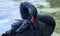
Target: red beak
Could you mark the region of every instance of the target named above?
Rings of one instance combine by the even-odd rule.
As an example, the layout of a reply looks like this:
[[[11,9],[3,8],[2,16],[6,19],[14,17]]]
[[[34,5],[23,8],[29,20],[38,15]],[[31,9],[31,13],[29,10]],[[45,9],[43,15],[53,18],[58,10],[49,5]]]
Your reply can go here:
[[[34,23],[35,21],[35,19],[32,15],[31,21]]]

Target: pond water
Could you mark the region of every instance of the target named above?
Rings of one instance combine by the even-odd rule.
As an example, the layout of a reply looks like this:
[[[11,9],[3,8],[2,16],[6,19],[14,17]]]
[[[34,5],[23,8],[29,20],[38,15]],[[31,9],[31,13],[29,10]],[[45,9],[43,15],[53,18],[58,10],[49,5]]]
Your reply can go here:
[[[0,2],[0,33],[3,33],[11,28],[11,26],[10,28],[11,24],[15,22],[15,19],[21,19],[20,15],[19,8],[20,3],[18,3],[13,1],[9,2],[11,1],[3,1],[5,2]]]

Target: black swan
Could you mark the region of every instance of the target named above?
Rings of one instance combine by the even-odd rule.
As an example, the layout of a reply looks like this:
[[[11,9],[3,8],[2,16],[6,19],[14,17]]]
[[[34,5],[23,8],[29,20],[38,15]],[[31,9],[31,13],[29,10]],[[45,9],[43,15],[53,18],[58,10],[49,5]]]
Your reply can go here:
[[[8,31],[5,33],[1,35],[3,36],[51,36],[51,35],[53,32],[55,28],[55,22],[54,18],[48,15],[44,14],[37,14],[37,10],[36,9],[33,5],[28,2],[22,2],[20,6],[20,10],[21,16],[23,20],[19,20],[19,21],[13,24],[12,23],[12,28]]]

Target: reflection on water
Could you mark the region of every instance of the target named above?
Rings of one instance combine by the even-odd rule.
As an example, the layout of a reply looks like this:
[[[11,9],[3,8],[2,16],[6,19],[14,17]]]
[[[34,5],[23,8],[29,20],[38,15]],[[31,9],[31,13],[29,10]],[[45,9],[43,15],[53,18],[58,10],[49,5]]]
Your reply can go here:
[[[13,1],[9,2],[11,1],[3,1],[5,2],[0,2],[0,33],[6,32],[5,31],[10,29],[12,27],[10,27],[13,22],[14,24],[15,20],[15,19],[21,19],[19,12],[19,5],[21,4]],[[17,17],[18,17],[19,18],[17,18]]]

